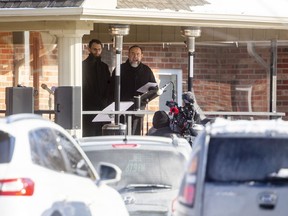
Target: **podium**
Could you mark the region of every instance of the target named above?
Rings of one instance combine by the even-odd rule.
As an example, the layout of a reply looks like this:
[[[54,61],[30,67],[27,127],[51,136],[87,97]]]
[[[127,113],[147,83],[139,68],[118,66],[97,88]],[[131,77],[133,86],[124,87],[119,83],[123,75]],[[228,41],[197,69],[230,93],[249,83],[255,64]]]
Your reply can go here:
[[[115,106],[115,102],[113,102],[101,111],[100,111],[98,115],[96,115],[92,122],[114,122]],[[124,101],[126,102],[120,102],[120,111],[125,111],[130,108],[133,104],[133,102],[127,101],[128,102]]]
[[[95,122],[112,122],[109,124],[105,124],[102,128],[102,135],[124,135],[126,134],[127,126],[123,124],[120,123],[116,124],[114,122],[115,114],[115,102],[112,103],[101,111],[95,117],[92,121]],[[133,105],[133,102],[127,101],[129,102],[120,102],[120,109],[122,112],[127,110],[128,109]]]
[[[154,114],[154,112],[147,111],[141,110],[141,106],[146,104],[160,95],[157,94],[158,88],[154,88],[145,92],[141,95],[134,97],[134,102],[130,101],[120,101],[120,111],[115,111],[115,101],[101,111],[83,111],[82,114],[97,114],[92,121],[95,122],[110,122],[112,123],[102,126],[102,135],[125,135],[127,130],[127,134],[130,135],[132,134],[132,115],[136,116],[141,117],[147,114]],[[127,116],[127,126],[124,124],[115,124],[115,115],[122,115]],[[134,111],[126,111],[134,104]],[[146,84],[144,88],[147,88]]]
[[[146,92],[140,96],[141,100],[141,104],[145,104],[146,106],[146,104],[154,99],[160,95],[157,94],[158,90],[159,89],[154,89]]]
[[[145,110],[140,110],[138,111],[84,111],[81,113],[86,114],[96,114],[96,115],[100,114],[104,114],[112,116],[116,114],[128,116],[127,127],[127,135],[131,135],[132,115],[151,115],[155,113],[155,111]]]

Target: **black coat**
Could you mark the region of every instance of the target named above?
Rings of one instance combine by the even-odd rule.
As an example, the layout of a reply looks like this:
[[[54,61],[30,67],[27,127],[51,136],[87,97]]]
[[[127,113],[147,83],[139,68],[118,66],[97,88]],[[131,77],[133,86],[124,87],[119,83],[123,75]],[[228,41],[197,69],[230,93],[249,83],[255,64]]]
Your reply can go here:
[[[149,131],[147,135],[152,136],[156,136],[171,137],[172,134],[177,134],[179,137],[179,133],[176,132],[172,130],[171,129],[169,126],[164,126],[166,127],[162,127],[157,129],[156,128],[152,130]]]
[[[143,94],[137,91],[137,90],[144,85],[149,82],[157,83],[156,82],[156,80],[152,71],[148,66],[142,63],[141,63],[135,68],[130,65],[129,60],[128,58],[126,62],[121,64],[120,71],[120,100],[123,101],[134,101],[134,96],[137,96]],[[113,72],[113,79],[115,82],[115,69]],[[113,89],[115,86],[114,82],[113,82]],[[133,109],[132,107],[129,109]],[[115,93],[114,90],[113,93]]]
[[[111,103],[109,95],[111,90],[111,76],[108,65],[106,63],[102,62],[100,57],[96,58],[91,54],[83,61],[82,66],[83,73],[82,80],[82,90],[83,106],[83,110],[86,111],[102,110]]]

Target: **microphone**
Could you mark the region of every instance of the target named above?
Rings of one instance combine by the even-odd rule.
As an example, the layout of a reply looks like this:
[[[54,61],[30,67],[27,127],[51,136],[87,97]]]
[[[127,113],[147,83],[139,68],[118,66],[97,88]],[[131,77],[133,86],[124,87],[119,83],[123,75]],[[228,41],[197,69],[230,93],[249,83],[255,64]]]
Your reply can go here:
[[[52,85],[51,90],[53,93],[54,94],[57,87],[53,86]]]
[[[45,90],[49,92],[47,93],[54,95],[54,91],[51,90],[47,85],[43,83],[42,85],[41,83],[41,87]]]
[[[155,93],[159,96],[163,94],[164,91],[165,93],[165,89],[172,83],[171,81],[169,82],[162,87],[158,89],[157,93]]]

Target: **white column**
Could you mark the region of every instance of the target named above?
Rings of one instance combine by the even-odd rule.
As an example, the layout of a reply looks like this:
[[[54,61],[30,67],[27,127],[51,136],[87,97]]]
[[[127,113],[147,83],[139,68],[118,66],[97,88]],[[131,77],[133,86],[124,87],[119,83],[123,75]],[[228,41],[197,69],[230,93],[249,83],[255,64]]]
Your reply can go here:
[[[59,86],[82,86],[82,38],[84,34],[89,34],[91,30],[56,30],[54,31],[50,31],[50,33],[56,35],[58,39],[58,83]]]
[[[90,30],[51,30],[50,33],[57,36],[58,40],[57,44],[58,46],[58,86],[80,86],[82,89],[82,38],[84,34],[90,34]],[[71,130],[69,133],[77,137],[82,137],[82,130]],[[81,105],[81,129],[82,127],[82,90],[81,93],[81,97],[80,101]]]

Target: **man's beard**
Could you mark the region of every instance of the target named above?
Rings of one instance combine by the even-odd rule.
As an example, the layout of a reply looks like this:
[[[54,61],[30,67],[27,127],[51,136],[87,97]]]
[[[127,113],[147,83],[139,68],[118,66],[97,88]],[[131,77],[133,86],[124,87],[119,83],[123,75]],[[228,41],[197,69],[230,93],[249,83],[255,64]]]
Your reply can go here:
[[[135,68],[139,66],[138,65],[141,63],[138,61],[134,62],[130,62],[130,65]]]
[[[101,59],[101,56],[98,56],[94,55],[92,56],[96,59]]]

